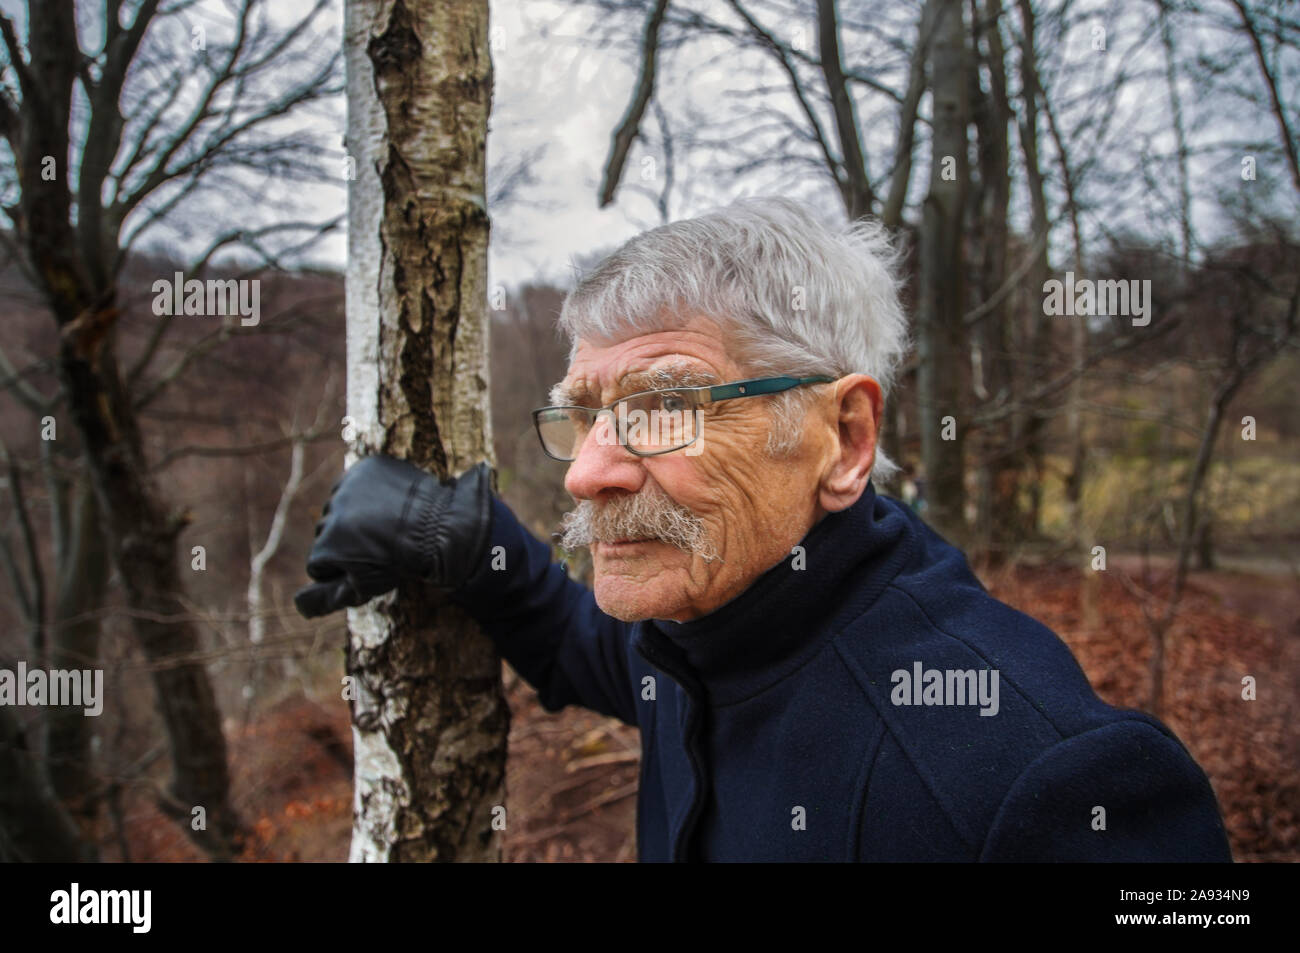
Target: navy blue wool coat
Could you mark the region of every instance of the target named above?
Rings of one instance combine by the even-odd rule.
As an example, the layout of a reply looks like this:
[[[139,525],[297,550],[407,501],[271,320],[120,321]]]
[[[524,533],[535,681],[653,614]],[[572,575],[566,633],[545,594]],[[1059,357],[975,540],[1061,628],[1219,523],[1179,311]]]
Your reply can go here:
[[[1099,700],[1067,646],[1047,627],[989,596],[959,553],[900,502],[878,495],[870,484],[855,506],[821,519],[791,556],[762,575],[740,596],[698,621],[624,623],[601,612],[590,589],[573,580],[500,500],[493,500],[491,547],[504,547],[505,569],[479,568],[452,597],[477,619],[550,712],[574,703],[640,727],[642,749],[637,818],[638,852],[641,861],[1231,861],[1219,806],[1205,774],[1170,730],[1146,713],[1113,708]]]

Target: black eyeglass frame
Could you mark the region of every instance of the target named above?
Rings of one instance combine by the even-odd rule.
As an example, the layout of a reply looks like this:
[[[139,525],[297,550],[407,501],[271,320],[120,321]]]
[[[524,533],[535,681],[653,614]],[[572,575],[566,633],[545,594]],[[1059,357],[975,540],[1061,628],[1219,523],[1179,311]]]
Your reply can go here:
[[[692,402],[691,413],[696,414],[701,406],[724,400],[767,395],[783,392],[800,386],[834,382],[837,378],[825,375],[807,377],[781,376],[743,380],[715,385],[658,388],[629,394],[603,407],[596,408],[576,405],[560,405],[538,408],[532,411],[535,430],[546,455],[561,462],[572,462],[576,457],[560,457],[550,451],[542,434],[543,414],[556,411],[585,413],[589,417],[588,430],[593,426],[600,413],[611,412],[617,425],[620,416],[614,410],[623,402],[655,393],[682,395]],[[694,437],[688,443],[662,450],[645,451],[636,450],[626,443],[626,433],[619,428],[619,444],[636,456],[647,457],[680,451],[694,444],[699,438],[698,419]]]

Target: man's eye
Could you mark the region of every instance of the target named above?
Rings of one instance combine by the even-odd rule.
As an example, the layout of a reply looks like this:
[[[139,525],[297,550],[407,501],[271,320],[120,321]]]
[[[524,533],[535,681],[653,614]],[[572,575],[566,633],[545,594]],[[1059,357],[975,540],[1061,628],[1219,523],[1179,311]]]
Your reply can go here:
[[[574,428],[580,432],[584,431],[589,428],[590,418],[588,414],[582,411],[575,409],[569,409],[568,412],[569,421]]]
[[[689,409],[689,403],[684,395],[672,393],[659,395],[660,410],[670,413],[677,413],[684,412]]]

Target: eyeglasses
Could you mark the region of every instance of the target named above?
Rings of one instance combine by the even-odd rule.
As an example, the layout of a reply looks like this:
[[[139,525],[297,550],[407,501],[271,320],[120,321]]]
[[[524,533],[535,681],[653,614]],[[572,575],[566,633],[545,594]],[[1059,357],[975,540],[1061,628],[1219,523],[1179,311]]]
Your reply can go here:
[[[531,412],[544,453],[562,462],[573,461],[600,414],[609,413],[614,420],[618,443],[637,456],[656,456],[695,446],[700,434],[700,407],[718,401],[773,394],[806,385],[833,382],[836,378],[828,376],[799,377],[780,376],[768,378],[752,379],[710,386],[665,388],[634,393],[604,407],[564,406],[542,407]],[[611,443],[605,430],[598,438]]]

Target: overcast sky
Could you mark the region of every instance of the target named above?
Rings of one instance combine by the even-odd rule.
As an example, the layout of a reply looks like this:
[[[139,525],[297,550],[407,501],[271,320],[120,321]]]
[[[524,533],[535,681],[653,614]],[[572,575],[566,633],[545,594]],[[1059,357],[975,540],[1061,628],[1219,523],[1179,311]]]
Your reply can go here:
[[[498,0],[491,5],[495,91],[488,145],[490,163],[542,150],[523,201],[512,203],[503,215],[495,216],[490,279],[510,285],[539,276],[565,281],[573,256],[616,244],[657,222],[650,201],[631,195],[604,210],[598,209],[597,191],[612,132],[623,114],[635,77],[634,68],[615,52],[583,41],[591,26],[589,14],[560,3]]]
[[[488,148],[490,169],[499,172],[523,156],[536,156],[530,178],[508,205],[493,208],[490,280],[508,286],[539,278],[567,286],[575,258],[608,249],[660,220],[654,202],[635,189],[650,172],[656,189],[663,168],[645,168],[657,153],[653,142],[634,146],[615,205],[599,211],[596,193],[613,131],[627,106],[637,67],[630,50],[601,45],[602,32],[634,44],[641,31],[640,19],[596,21],[589,11],[562,0],[491,0],[491,21],[495,89]],[[746,194],[777,193],[802,197],[832,219],[844,216],[834,189],[815,164],[759,167],[740,177],[717,173],[717,164],[800,151],[816,161],[814,147],[776,148],[772,105],[796,115],[784,76],[763,53],[738,53],[728,40],[705,38],[663,55],[657,95],[677,133],[687,129],[712,137],[720,145],[678,157],[670,214],[676,219]],[[1130,223],[1137,230],[1169,236],[1173,222],[1168,164],[1151,172],[1139,157],[1153,151],[1172,152],[1166,103],[1156,70],[1147,69],[1148,81],[1127,87],[1115,110],[1122,135],[1107,144],[1098,161],[1110,167],[1105,204],[1085,214],[1086,231]],[[1107,0],[1079,0],[1074,9],[1086,12],[1056,60],[1043,66],[1060,104],[1094,102],[1092,91],[1116,70],[1158,67],[1146,7],[1136,3],[1118,8],[1127,16],[1103,18]],[[907,37],[914,28],[915,0],[842,6],[844,59],[870,69],[874,77],[901,89],[907,50],[872,45],[877,34]],[[322,220],[343,212],[345,199],[341,178],[326,185],[274,182],[261,186],[257,201],[219,211],[251,220],[259,214]],[[1215,218],[1215,193],[1241,188],[1237,154],[1221,151],[1193,160],[1199,224],[1208,233]],[[874,162],[890,153],[897,131],[897,107],[890,99],[859,89],[856,118]],[[1226,130],[1222,108],[1198,118],[1195,74],[1184,78],[1189,127],[1200,140],[1269,132],[1267,115],[1232,114],[1243,130]],[[344,105],[341,98],[294,120],[318,131],[335,169],[343,160]],[[221,216],[189,213],[161,236],[167,246],[186,250],[205,247]],[[210,23],[215,44],[224,24],[233,24],[230,0],[201,0],[184,14]],[[323,50],[341,43],[342,0],[333,0],[311,41]],[[921,125],[911,195],[913,214],[928,175],[926,131]],[[277,22],[289,23],[306,15],[314,0],[274,0],[269,9]],[[319,247],[315,262],[343,269],[345,238],[337,233]],[[802,18],[767,15],[766,24],[790,43],[809,26]],[[94,45],[99,3],[78,4],[84,44]],[[1109,29],[1107,53],[1097,54],[1088,48],[1095,22]],[[1025,196],[1019,184],[1013,194],[1013,222],[1025,231]],[[726,3],[694,0],[691,6],[728,20]],[[25,2],[0,0],[25,34]],[[1054,233],[1054,259],[1066,261],[1066,228]],[[737,97],[736,90],[761,84],[771,91]],[[850,27],[846,11],[866,16],[865,26]],[[658,136],[651,114],[642,127],[651,141]],[[769,110],[763,124],[754,118],[755,108]],[[869,169],[879,181],[888,169]],[[182,35],[172,45],[189,49]],[[1079,154],[1090,146],[1085,131]]]

